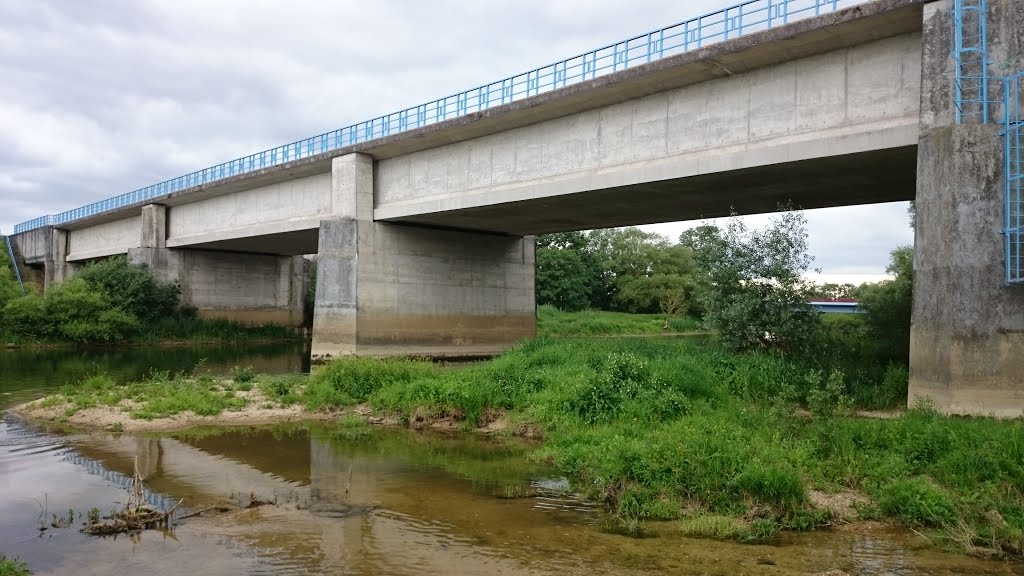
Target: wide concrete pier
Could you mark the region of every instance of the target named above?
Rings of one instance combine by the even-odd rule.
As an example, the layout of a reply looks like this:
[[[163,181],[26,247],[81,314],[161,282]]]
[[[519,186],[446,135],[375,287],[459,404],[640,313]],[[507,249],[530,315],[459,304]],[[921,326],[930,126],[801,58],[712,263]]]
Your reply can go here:
[[[944,412],[1019,417],[1024,416],[1024,287],[1006,286],[1003,239],[1005,179],[1004,141],[998,124],[955,123],[954,81],[955,75],[950,55],[952,1],[926,4],[924,14],[923,79],[921,125],[917,173],[914,301],[911,337],[911,364],[910,403],[927,396]],[[989,51],[994,79],[1006,74],[999,69],[1024,70],[1024,4],[1015,0],[988,0]],[[993,103],[989,111],[994,118],[1002,115],[1002,107]],[[992,91],[1003,89],[993,81]]]

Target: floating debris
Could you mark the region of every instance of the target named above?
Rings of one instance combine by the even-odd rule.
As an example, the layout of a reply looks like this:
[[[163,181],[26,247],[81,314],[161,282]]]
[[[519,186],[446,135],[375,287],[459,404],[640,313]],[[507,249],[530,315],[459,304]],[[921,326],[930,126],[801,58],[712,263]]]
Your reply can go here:
[[[97,514],[91,514],[82,532],[89,535],[103,536],[127,533],[134,533],[148,529],[169,529],[174,523],[174,516],[183,499],[166,511],[158,509],[146,503],[144,496],[143,479],[138,468],[138,460],[136,456],[133,477],[126,502],[122,509],[100,519]]]

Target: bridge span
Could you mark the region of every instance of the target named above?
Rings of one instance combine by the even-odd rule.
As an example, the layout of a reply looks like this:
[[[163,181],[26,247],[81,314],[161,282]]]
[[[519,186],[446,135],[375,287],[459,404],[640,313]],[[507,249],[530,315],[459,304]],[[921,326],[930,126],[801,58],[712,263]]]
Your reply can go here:
[[[227,163],[88,207],[20,225],[14,238],[26,265],[44,270],[45,283],[63,280],[82,262],[119,253],[150,266],[159,277],[181,283],[184,298],[203,314],[252,321],[301,322],[303,254],[319,254],[313,341],[314,354],[492,354],[535,334],[534,234],[773,211],[782,202],[812,208],[917,199],[917,215],[911,395],[928,394],[947,411],[1021,415],[1024,399],[1024,293],[1007,285],[1009,156],[1001,131],[1009,130],[1011,96],[969,98],[971,74],[995,84],[998,67],[1024,68],[1024,15],[1015,0],[981,0],[992,57],[968,75],[956,52],[965,0],[873,0],[843,8],[849,2],[756,0],[520,75],[357,125]]]

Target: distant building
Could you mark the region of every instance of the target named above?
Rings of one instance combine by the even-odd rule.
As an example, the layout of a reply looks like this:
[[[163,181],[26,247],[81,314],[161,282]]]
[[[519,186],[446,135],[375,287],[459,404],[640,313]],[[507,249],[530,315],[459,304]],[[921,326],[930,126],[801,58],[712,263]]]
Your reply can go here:
[[[859,306],[859,301],[852,299],[834,299],[830,300],[822,299],[813,299],[808,302],[816,311],[824,313],[839,313],[846,314],[863,313],[863,311]]]

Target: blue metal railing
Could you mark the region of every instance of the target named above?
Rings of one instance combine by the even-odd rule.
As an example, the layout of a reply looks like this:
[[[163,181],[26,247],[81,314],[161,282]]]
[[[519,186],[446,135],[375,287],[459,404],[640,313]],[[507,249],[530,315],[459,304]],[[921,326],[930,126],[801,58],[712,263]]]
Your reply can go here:
[[[1005,233],[1006,279],[1008,284],[1024,284],[1024,205],[1024,117],[1022,100],[1024,80],[1024,72],[1006,79],[1004,83],[1005,111],[1005,186]]]
[[[828,13],[866,0],[749,0],[712,13],[643,34],[488,84],[336,130],[240,158],[69,211],[24,222],[15,227],[16,233],[50,225],[57,225],[226,178],[255,171],[475,113],[629,68],[704,47],[717,42],[786,24],[802,18]]]
[[[12,264],[12,267],[20,287],[23,294],[25,293],[25,288],[13,247],[11,238],[8,236],[4,236],[4,240],[6,245],[8,255]]]

